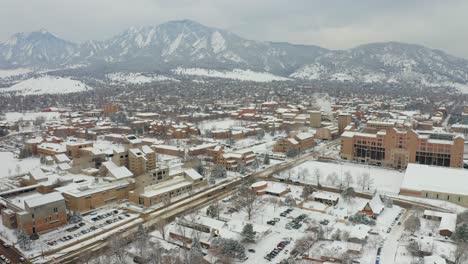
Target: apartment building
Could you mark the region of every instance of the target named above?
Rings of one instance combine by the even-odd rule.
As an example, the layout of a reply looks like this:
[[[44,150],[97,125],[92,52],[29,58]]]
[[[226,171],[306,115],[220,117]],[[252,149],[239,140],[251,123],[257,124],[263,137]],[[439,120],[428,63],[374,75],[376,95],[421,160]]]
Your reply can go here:
[[[273,147],[273,151],[278,152],[287,152],[293,149],[298,151],[301,152],[312,147],[314,144],[314,134],[308,133],[299,133],[299,134],[288,136],[290,137],[279,139]]]
[[[80,150],[84,148],[89,148],[93,147],[93,143],[91,142],[86,141],[84,142],[70,142],[66,144],[67,155],[72,158],[79,158],[80,156]]]
[[[255,160],[256,156],[254,152],[250,150],[239,150],[239,151],[224,153],[219,156],[217,162],[222,165],[229,171],[237,171],[237,170],[240,165],[247,166],[252,165]]]
[[[45,142],[38,145],[37,146],[37,154],[39,155],[48,156],[52,156],[60,154],[64,154],[67,153],[67,150],[65,145],[60,143],[53,143]]]
[[[205,155],[206,154],[210,151],[209,150],[213,149],[218,145],[215,143],[204,143],[206,144],[202,144],[192,147],[191,146],[188,150],[188,154],[191,156]]]
[[[107,116],[113,114],[113,113],[117,113],[119,111],[119,107],[118,104],[106,104],[105,106],[104,104],[103,110],[103,114]]]
[[[321,126],[321,111],[309,111],[309,116],[310,114],[309,120],[310,126],[313,128],[320,128]]]
[[[348,113],[340,113],[338,116],[338,130],[339,134],[342,134],[345,130],[346,127],[351,124],[352,120],[352,115]]]
[[[140,148],[132,148],[128,150],[128,168],[133,174],[137,176],[143,174],[156,168],[156,155],[154,151],[148,146],[145,145]]]
[[[154,145],[153,147],[156,153],[159,154],[167,155],[172,156],[184,156],[185,154],[185,150],[184,148],[179,146],[163,145]]]
[[[331,125],[332,126],[321,127],[316,130],[315,137],[316,139],[329,140],[337,138],[339,135],[339,131],[337,126]]]
[[[463,167],[464,137],[460,135],[410,130],[398,130],[394,128],[387,131],[380,131],[374,134],[348,131],[344,132],[341,137],[341,149],[340,154],[342,159],[350,160],[377,165],[396,168],[406,168],[409,163],[415,163],[451,167]]]

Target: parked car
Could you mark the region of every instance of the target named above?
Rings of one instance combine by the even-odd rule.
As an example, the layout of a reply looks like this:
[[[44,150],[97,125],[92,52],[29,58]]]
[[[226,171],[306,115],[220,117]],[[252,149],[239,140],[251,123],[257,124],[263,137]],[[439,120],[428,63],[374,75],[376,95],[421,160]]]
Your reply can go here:
[[[135,256],[133,259],[134,264],[135,263],[142,264],[148,263],[149,260],[139,256]]]
[[[248,249],[248,252],[254,253],[257,252],[253,249]]]
[[[323,225],[328,225],[329,224],[329,220],[326,219],[319,222],[319,223]]]

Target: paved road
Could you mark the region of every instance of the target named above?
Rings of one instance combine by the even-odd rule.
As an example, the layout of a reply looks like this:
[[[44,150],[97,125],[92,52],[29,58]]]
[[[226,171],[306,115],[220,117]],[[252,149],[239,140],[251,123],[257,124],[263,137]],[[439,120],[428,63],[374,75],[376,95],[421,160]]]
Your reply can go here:
[[[5,256],[13,263],[20,263],[20,259],[21,255],[12,247],[6,248],[3,246],[4,242],[5,241],[0,240],[1,245],[0,246],[0,255],[4,255]]]
[[[380,264],[391,264],[396,263],[396,259],[398,250],[400,245],[400,241],[402,234],[404,228],[402,223],[402,225],[393,225],[391,232],[387,236],[381,251],[380,260]],[[409,215],[408,210],[405,210],[405,212],[399,220],[399,222],[404,223]]]

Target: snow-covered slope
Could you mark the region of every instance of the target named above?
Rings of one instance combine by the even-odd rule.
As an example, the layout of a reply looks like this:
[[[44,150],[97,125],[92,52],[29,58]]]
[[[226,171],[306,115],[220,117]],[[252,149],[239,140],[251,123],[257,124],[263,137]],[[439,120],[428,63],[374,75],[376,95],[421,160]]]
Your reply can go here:
[[[73,61],[75,57],[79,57],[79,53],[77,53],[79,45],[74,43],[69,42],[59,38],[44,30],[37,31],[28,33],[17,33],[5,42],[0,44],[0,67],[19,67],[23,66],[30,67],[48,67],[50,68],[64,65]]]
[[[264,82],[281,81],[285,81],[292,80],[284,77],[277,76],[267,72],[256,72],[248,70],[235,69],[231,71],[220,71],[207,69],[195,68],[178,68],[173,70],[173,73],[180,75],[199,76],[218,78],[230,79],[243,81]]]
[[[370,83],[403,83],[421,87],[428,87],[447,86],[456,88],[463,91],[467,89],[468,85],[468,61],[448,55],[441,51],[431,49],[418,45],[391,42],[386,43],[377,43],[364,45],[345,51],[334,51],[326,53],[316,58],[314,62],[303,66],[289,76],[292,78],[311,80],[321,80],[352,81]]]
[[[89,41],[79,44],[73,43],[60,39],[45,30],[29,33],[19,33],[0,45],[0,68],[64,68],[68,65],[84,64],[96,68],[105,68],[107,72],[159,72],[163,75],[177,68],[188,69],[209,69],[217,73],[209,73],[220,77],[228,71],[243,76],[247,73],[239,74],[238,70],[257,72],[266,72],[277,76],[302,80],[322,80],[344,82],[373,83],[389,83],[406,87],[426,87],[449,86],[462,90],[468,89],[468,60],[457,58],[440,51],[417,45],[393,42],[367,44],[348,50],[328,50],[314,45],[297,45],[286,43],[248,40],[226,30],[205,26],[189,20],[167,22],[157,26],[133,27],[109,39],[101,41]],[[154,80],[141,77],[130,77],[128,82],[148,82]],[[246,78],[238,76],[234,79]],[[205,73],[193,75],[208,75]]]
[[[147,74],[141,73],[132,73],[119,72],[115,73],[107,74],[106,77],[110,80],[114,82],[132,84],[141,84],[154,82],[167,81],[177,81],[179,80],[173,78],[162,75]]]
[[[12,86],[7,88],[0,89],[0,92],[4,93],[9,92],[17,94],[28,95],[51,94],[65,94],[72,93],[81,92],[92,89],[86,85],[82,82],[68,78],[57,77],[45,75],[45,76],[34,78],[28,79]]]
[[[4,70],[0,69],[0,79],[5,79],[10,77],[14,77],[26,74],[32,72],[32,70],[28,68],[19,68],[15,69],[6,69]]]

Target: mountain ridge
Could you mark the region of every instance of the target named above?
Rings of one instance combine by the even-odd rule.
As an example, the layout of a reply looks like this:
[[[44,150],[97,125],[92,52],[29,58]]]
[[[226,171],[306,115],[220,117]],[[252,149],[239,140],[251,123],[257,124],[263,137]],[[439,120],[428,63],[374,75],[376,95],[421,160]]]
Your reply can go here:
[[[267,72],[285,77],[306,80],[328,80],[337,81],[409,83],[414,85],[431,86],[451,86],[466,85],[468,81],[468,60],[450,55],[441,50],[428,48],[421,45],[393,41],[362,44],[350,49],[342,50],[333,50],[314,45],[296,44],[292,43],[249,40],[227,30],[205,26],[193,20],[174,20],[155,26],[131,27],[112,37],[101,41],[92,40],[79,43],[74,43],[60,38],[44,29],[28,33],[16,33],[8,40],[0,44],[0,68],[36,67],[47,68],[58,68],[76,64],[105,64],[110,71],[155,71],[168,72],[176,68],[200,68],[229,71],[237,69]]]

